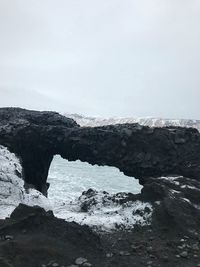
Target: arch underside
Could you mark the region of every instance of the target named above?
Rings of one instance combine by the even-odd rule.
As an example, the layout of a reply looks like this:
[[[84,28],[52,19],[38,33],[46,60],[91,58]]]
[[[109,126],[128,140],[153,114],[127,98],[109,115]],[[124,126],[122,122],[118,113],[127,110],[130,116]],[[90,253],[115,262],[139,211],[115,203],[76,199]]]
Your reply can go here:
[[[106,126],[93,128],[89,127],[80,127],[72,120],[53,112],[40,112],[17,109],[0,109],[0,144],[7,146],[10,150],[18,155],[21,159],[24,175],[25,182],[32,185],[45,194],[48,188],[47,180],[49,168],[54,155],[59,154],[65,159],[72,161],[78,160],[85,161],[91,164],[105,165],[117,167],[126,175],[138,178],[141,184],[147,183],[149,177],[158,177],[164,175],[180,175],[200,180],[200,161],[199,157],[200,145],[200,133],[195,129],[177,128],[173,127],[163,128],[152,128],[141,126],[137,124],[129,124]]]

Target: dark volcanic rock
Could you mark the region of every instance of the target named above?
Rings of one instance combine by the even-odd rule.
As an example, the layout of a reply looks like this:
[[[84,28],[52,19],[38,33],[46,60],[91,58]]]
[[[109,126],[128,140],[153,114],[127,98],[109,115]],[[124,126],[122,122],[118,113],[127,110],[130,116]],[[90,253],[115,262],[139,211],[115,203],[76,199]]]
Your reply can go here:
[[[52,213],[46,212],[42,209],[38,207],[28,207],[21,204],[13,213],[11,218],[7,219],[0,223],[0,266],[5,267],[30,267],[53,266],[73,266],[78,259],[85,259],[96,267],[130,267],[146,267],[148,262],[152,262],[151,266],[155,266],[170,267],[174,266],[179,267],[196,267],[200,260],[198,237],[193,238],[186,236],[180,231],[170,231],[170,228],[163,230],[152,226],[146,227],[136,227],[130,231],[119,231],[110,233],[106,233],[98,236],[85,226],[81,226],[75,223],[68,223],[63,220],[55,218]],[[6,235],[13,238],[6,239]],[[188,256],[186,261],[184,256]]]
[[[32,186],[46,194],[48,188],[47,179],[49,167],[55,154],[60,154],[64,159],[86,161],[92,164],[116,166],[127,175],[136,177],[144,186],[141,193],[136,195],[123,193],[113,195],[103,192],[101,202],[105,207],[109,202],[126,207],[137,201],[146,202],[152,206],[152,215],[150,225],[144,226],[137,225],[128,232],[121,229],[113,233],[108,233],[102,236],[95,234],[86,226],[81,226],[75,223],[69,223],[54,217],[52,212],[46,212],[37,206],[33,208],[21,205],[14,211],[9,219],[0,220],[0,266],[25,267],[34,267],[49,266],[55,264],[62,266],[74,265],[77,258],[85,258],[94,266],[116,267],[133,266],[174,266],[189,267],[198,266],[200,259],[199,253],[200,229],[200,133],[194,129],[176,128],[172,127],[164,128],[153,128],[145,127],[135,124],[129,124],[91,128],[81,127],[72,120],[53,112],[44,112],[30,111],[17,108],[1,108],[0,113],[0,144],[5,146],[20,157],[23,169],[23,176],[27,187]],[[88,189],[79,199],[82,212],[90,212],[92,208],[98,207],[98,192]],[[141,211],[137,210],[133,215],[141,215]],[[143,213],[150,213],[146,208]]]
[[[137,177],[143,185],[151,177],[158,177],[162,175],[170,175],[172,174],[181,175],[199,180],[200,174],[200,134],[196,129],[188,128],[177,128],[173,127],[163,128],[152,128],[141,126],[137,124],[129,124],[108,126],[92,128],[88,127],[80,127],[72,120],[53,112],[42,112],[32,111],[16,108],[2,108],[0,111],[0,144],[8,147],[11,151],[16,153],[21,158],[24,174],[25,183],[33,185],[37,189],[45,194],[48,188],[47,180],[48,172],[52,159],[55,154],[59,154],[64,158],[70,160],[75,160],[79,159],[94,164],[114,166],[117,167],[127,175]]]
[[[200,237],[200,231],[199,227],[200,223],[200,182],[193,179],[182,177],[161,177],[156,179],[151,177],[148,182],[144,186],[142,190],[141,195],[144,201],[149,201],[154,204],[154,209],[152,223],[155,227],[163,227],[170,228],[178,232],[182,231],[184,233],[188,235]]]
[[[74,121],[54,112],[42,112],[26,110],[18,108],[2,108],[0,111],[0,143],[8,148],[19,156],[22,164],[25,182],[29,185],[33,185],[37,189],[43,193],[46,194],[49,185],[45,183],[48,175],[48,171],[53,157],[57,152],[62,143],[62,141],[65,135],[66,129],[69,130],[78,126]]]
[[[81,226],[73,222],[69,223],[54,217],[52,212],[45,212],[41,207],[30,207],[23,205],[19,205],[11,215],[10,219],[5,220],[0,226],[0,236],[12,235],[13,239],[9,241],[5,240],[0,240],[0,258],[2,255],[5,261],[15,267],[30,267],[42,266],[42,264],[47,264],[51,261],[58,262],[61,266],[63,265],[67,266],[73,263],[75,258],[86,255],[94,264],[101,261],[103,254],[103,249],[99,237],[86,226]]]

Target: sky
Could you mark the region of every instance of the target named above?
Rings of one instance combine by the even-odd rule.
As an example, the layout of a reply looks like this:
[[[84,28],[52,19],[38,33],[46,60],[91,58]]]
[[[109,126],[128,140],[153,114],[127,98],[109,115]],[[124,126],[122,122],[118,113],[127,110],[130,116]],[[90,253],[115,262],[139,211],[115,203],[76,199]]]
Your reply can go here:
[[[40,110],[53,110],[61,112],[78,113],[86,115],[108,117],[112,116],[141,117],[185,118],[200,119],[200,110],[199,106],[200,96],[200,0],[194,0],[83,0],[0,0],[0,107],[9,106],[15,106]]]

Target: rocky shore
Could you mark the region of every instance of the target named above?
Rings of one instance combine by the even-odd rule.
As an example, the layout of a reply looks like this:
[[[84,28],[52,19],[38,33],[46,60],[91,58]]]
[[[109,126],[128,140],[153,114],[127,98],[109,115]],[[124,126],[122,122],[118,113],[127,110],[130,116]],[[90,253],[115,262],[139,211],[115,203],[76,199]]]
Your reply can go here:
[[[200,262],[200,240],[198,235],[186,235],[182,230],[173,229],[171,225],[165,225],[159,228],[154,225],[142,227],[138,226],[129,231],[121,230],[110,233],[104,233],[98,234],[94,232],[87,226],[81,226],[75,223],[68,223],[63,220],[55,218],[51,212],[46,212],[42,209],[38,207],[28,207],[21,204],[13,213],[10,218],[0,222],[0,266],[5,267],[56,267],[60,266],[71,267],[83,266],[87,267],[91,266],[120,267],[127,266],[170,267],[198,267]]]
[[[2,186],[0,191],[1,207],[5,207],[5,203],[18,206],[13,212],[10,217],[0,221],[0,266],[24,267],[71,266],[96,266],[115,267],[119,266],[178,267],[200,267],[200,134],[196,129],[175,127],[157,128],[151,128],[134,124],[117,125],[92,128],[88,127],[81,127],[72,120],[52,112],[41,112],[12,108],[2,108],[0,112],[0,144],[3,151],[10,150],[20,160],[1,167],[0,174],[0,182]],[[99,193],[91,189],[83,193],[79,198],[80,212],[86,213],[98,208],[99,202],[104,206],[111,202],[125,211],[128,207],[131,212],[128,217],[133,223],[128,229],[121,223],[117,224],[114,231],[105,232],[56,218],[51,211],[45,210],[37,206],[29,207],[32,190],[37,195],[35,205],[40,205],[43,195],[47,195],[48,189],[47,177],[52,158],[55,154],[59,154],[64,158],[71,160],[79,159],[94,164],[114,166],[118,168],[126,174],[137,178],[144,187],[139,195],[123,193],[112,195],[105,192],[99,198]],[[5,152],[1,161],[1,165],[4,159],[10,160]],[[14,202],[12,196],[16,193],[15,187],[18,191]],[[14,167],[8,171],[7,166]],[[116,208],[115,215],[120,211]]]

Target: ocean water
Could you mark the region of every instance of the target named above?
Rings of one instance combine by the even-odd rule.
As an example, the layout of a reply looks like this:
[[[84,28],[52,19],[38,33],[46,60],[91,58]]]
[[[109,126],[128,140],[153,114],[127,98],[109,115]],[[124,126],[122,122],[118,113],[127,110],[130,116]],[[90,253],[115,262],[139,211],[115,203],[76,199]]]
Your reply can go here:
[[[117,223],[132,225],[138,221],[143,222],[143,219],[133,215],[134,210],[139,209],[144,209],[148,204],[139,202],[131,204],[126,207],[118,206],[111,202],[103,205],[103,190],[111,194],[122,192],[140,193],[142,187],[135,178],[126,176],[116,168],[114,167],[91,165],[87,163],[79,161],[71,162],[63,159],[59,156],[55,156],[52,162],[49,173],[48,180],[50,184],[49,193],[48,197],[50,200],[55,216],[62,218],[68,221],[75,221],[81,224],[86,224],[90,226],[98,226],[103,229],[114,228]],[[87,189],[91,188],[99,192],[96,197],[96,198],[99,203],[95,208],[86,213],[81,211],[80,204],[80,197],[83,191],[89,190]]]
[[[76,197],[80,196],[82,192],[87,190],[91,188],[98,191],[106,191],[109,193],[128,192],[135,193],[139,193],[142,187],[136,178],[126,176],[115,167],[91,165],[86,162],[76,161],[71,162],[64,159],[57,155],[54,158],[50,167],[48,178],[48,182],[50,183],[49,194],[49,199],[54,202],[63,202],[67,201],[72,200]]]
[[[104,190],[110,193],[127,192],[137,193],[141,191],[141,186],[136,178],[126,176],[115,167],[91,165],[86,162],[76,161],[68,161],[64,159],[57,155],[54,158],[51,164],[48,179],[50,183],[49,198],[59,198],[63,199],[67,198],[72,195],[80,195],[84,191],[92,188],[98,191]]]

